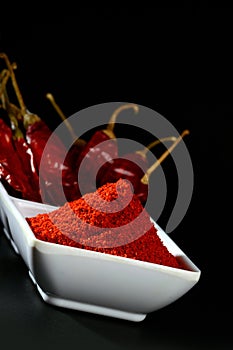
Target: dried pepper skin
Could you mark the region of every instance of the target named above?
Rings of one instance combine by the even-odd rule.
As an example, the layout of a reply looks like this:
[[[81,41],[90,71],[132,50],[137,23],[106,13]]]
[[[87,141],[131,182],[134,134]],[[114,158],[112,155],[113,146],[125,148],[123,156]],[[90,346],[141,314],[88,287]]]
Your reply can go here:
[[[9,194],[10,195],[18,198],[22,198],[23,194],[22,193],[22,187],[20,183],[19,183],[17,179],[10,171],[7,167],[8,166],[3,165],[4,161],[2,163],[0,160],[0,180]]]
[[[31,200],[35,197],[28,182],[28,178],[24,171],[20,158],[15,148],[13,140],[13,136],[11,128],[0,118],[0,137],[1,141],[0,154],[0,162],[1,166],[0,171],[0,179],[2,179],[9,184],[9,186],[16,190],[16,191],[21,193],[22,198]]]
[[[105,162],[118,157],[118,148],[116,139],[109,137],[109,135],[102,130],[97,130],[93,135],[84,147],[79,156],[77,160],[76,166],[76,170],[78,174],[79,182],[79,186],[82,193],[83,194],[95,191],[96,187],[96,175],[99,169]]]
[[[99,171],[97,175],[97,182],[98,186],[102,186],[108,182],[115,182],[121,179],[125,179],[129,180],[132,184],[135,193],[144,205],[147,198],[148,192],[148,188],[144,187],[142,191],[141,183],[141,179],[145,173],[148,168],[148,163],[146,158],[141,156],[142,155],[135,153],[131,154],[126,154],[121,158],[117,158],[105,163]]]
[[[27,176],[28,181],[28,185],[29,185],[31,189],[31,193],[27,196],[32,201],[38,202],[42,202],[40,190],[39,185],[39,179],[38,172],[33,153],[31,149],[25,140],[24,137],[18,136],[20,137],[14,136],[14,144],[16,151],[19,156],[22,166],[22,168]]]
[[[34,155],[37,166],[39,170],[39,174],[44,182],[41,182],[43,199],[51,204],[58,205],[62,205],[66,201],[73,200],[80,197],[78,186],[77,178],[76,174],[72,170],[72,166],[66,161],[67,150],[63,143],[49,128],[44,121],[40,120],[28,125],[26,132],[26,139],[31,148]],[[63,187],[64,193],[58,190],[61,179]],[[44,161],[43,168],[42,170],[40,167],[42,156]],[[53,140],[47,144],[47,143],[51,136]],[[46,154],[42,155],[46,147]]]
[[[131,153],[124,154],[121,158],[112,159],[104,164],[100,169],[97,175],[97,182],[98,186],[101,186],[108,182],[115,182],[121,178],[129,180],[132,184],[135,193],[143,205],[146,203],[148,195],[148,183],[144,183],[141,181],[145,174],[149,168],[149,163],[147,157],[147,152],[160,143],[170,141],[174,142],[178,139],[173,136],[169,137],[165,137],[160,139],[157,139],[147,145],[144,149]]]
[[[66,156],[65,161],[68,164],[70,164],[70,166],[75,174],[78,174],[77,166],[76,163],[79,156],[81,152],[84,147],[78,143],[74,142],[69,149]]]
[[[27,179],[25,186],[27,187],[28,191],[28,195],[26,199],[37,202],[41,202],[41,199],[39,187],[39,180],[38,173],[32,151],[26,141],[24,135],[19,126],[18,118],[20,118],[20,112],[18,108],[11,104],[6,98],[5,105],[6,109],[0,110],[5,112],[0,114],[4,117],[3,121],[6,120],[6,124],[8,128],[8,134],[11,139],[12,148],[14,148],[14,151],[17,155],[21,163],[20,169],[24,174]],[[17,168],[14,175],[12,172],[12,176],[16,176],[19,170]]]
[[[134,113],[138,113],[139,109],[138,105],[134,104],[125,104],[120,106],[115,110],[111,116],[106,128],[102,130],[97,130],[86,144],[77,160],[76,167],[78,174],[80,191],[83,196],[86,193],[92,192],[96,190],[98,181],[97,176],[98,171],[104,163],[108,162],[118,157],[118,146],[116,137],[114,131],[116,120],[119,114],[123,111],[129,109],[133,109]]]
[[[39,166],[44,149],[47,142],[52,133],[52,132],[42,120],[40,120],[30,124],[29,124],[26,130],[26,138],[27,142],[30,146],[33,152],[37,166]]]

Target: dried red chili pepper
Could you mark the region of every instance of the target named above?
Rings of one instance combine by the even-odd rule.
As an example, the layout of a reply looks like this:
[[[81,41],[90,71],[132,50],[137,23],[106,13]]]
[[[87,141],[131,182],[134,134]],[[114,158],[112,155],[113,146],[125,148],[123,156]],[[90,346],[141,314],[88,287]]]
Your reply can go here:
[[[72,170],[71,166],[65,160],[67,150],[62,142],[48,127],[45,123],[35,115],[29,115],[27,112],[24,117],[26,132],[26,139],[32,150],[38,167],[40,171],[40,175],[44,181],[44,188],[42,188],[44,199],[51,204],[58,205],[62,205],[66,200],[69,201],[80,197],[79,189],[76,175]],[[58,191],[61,179],[64,192]],[[40,164],[42,156],[44,160],[43,168],[40,168]],[[52,141],[48,143],[49,137],[52,137]],[[43,155],[45,148],[46,146],[46,155]]]
[[[27,222],[38,239],[53,243],[71,246],[124,257],[134,259],[160,264],[177,268],[182,268],[177,259],[168,250],[163,244],[158,235],[155,227],[151,224],[149,214],[143,208],[137,197],[133,195],[131,187],[126,180],[119,180],[117,183],[107,184],[103,186],[94,193],[91,193],[71,203],[67,203],[63,206],[49,214],[40,214],[34,217],[26,218]],[[105,213],[103,204],[100,200],[100,205],[99,209],[91,209],[89,205],[90,198],[96,206],[99,196],[104,200],[107,206],[110,202],[123,199],[128,196],[133,199],[123,210],[115,213]],[[142,235],[134,240],[135,233],[130,224],[141,213],[145,214],[139,219],[142,220],[140,227],[145,230]],[[111,248],[104,248],[106,241],[112,241]],[[90,229],[86,230],[85,226],[86,222],[90,225]],[[126,238],[130,237],[130,243],[125,244]],[[88,195],[88,204],[86,201]]]
[[[115,110],[112,115],[106,128],[106,129],[96,131],[91,138],[87,143],[78,158],[76,165],[79,177],[79,183],[82,194],[94,191],[96,188],[96,176],[98,168],[105,163],[105,162],[118,157],[118,149],[117,140],[114,132],[114,128],[116,120],[119,114],[123,111],[127,109],[133,109],[136,114],[139,110],[139,107],[135,104],[124,104]],[[82,166],[80,166],[82,162]]]
[[[0,136],[2,143],[0,150],[0,180],[4,185],[9,194],[18,197],[22,198],[22,194],[23,190],[22,184],[18,181],[16,176],[9,167],[9,162],[11,163],[10,159],[8,159],[10,153],[11,155],[12,147],[12,132],[10,126],[6,123],[9,122],[7,113],[5,109],[5,102],[3,96],[5,89],[6,84],[10,76],[9,70],[3,69],[0,73],[0,96],[2,104],[0,108]],[[8,145],[10,145],[10,149],[8,151]]]
[[[147,156],[148,151],[154,147],[162,142],[171,141],[175,141],[177,137],[165,137],[152,142],[141,150],[131,153],[125,154],[122,158],[118,158],[112,159],[104,164],[100,169],[97,175],[97,187],[101,186],[108,182],[115,182],[121,178],[129,180],[132,184],[135,191],[138,186],[138,181],[142,178],[144,174],[147,170],[149,166]]]
[[[97,175],[99,187],[108,182],[114,182],[121,178],[127,179],[133,184],[134,192],[143,204],[145,204],[148,196],[148,188],[149,178],[151,174],[161,163],[169,154],[173,150],[183,137],[190,132],[186,129],[179,138],[173,137],[169,137],[160,139],[155,141],[150,144],[143,150],[135,153],[129,154],[124,155],[124,158],[118,158],[114,159],[107,163],[105,163],[103,167]],[[148,168],[148,164],[146,156],[147,150],[164,141],[173,141],[172,146],[157,160],[155,164]]]
[[[1,141],[0,154],[0,179],[8,183],[10,187],[14,189],[18,193],[21,198],[27,199],[30,194],[30,188],[27,181],[27,177],[24,171],[19,157],[14,147],[12,131],[10,127],[0,118],[0,137]]]
[[[12,136],[12,132],[10,127],[5,123],[8,122],[8,117],[6,112],[4,108],[0,108],[0,137],[2,141],[2,144],[0,150],[0,180],[3,184],[9,194],[16,197],[22,198],[22,193],[23,191],[22,186],[20,183],[20,179],[17,179],[16,174],[12,173],[10,168],[9,167],[8,157],[9,155],[5,148],[8,150],[7,146],[10,141]],[[7,144],[5,141],[4,143],[4,138],[7,138]],[[11,146],[9,151],[13,150],[12,149]]]
[[[33,153],[31,149],[27,143],[22,132],[19,128],[15,121],[13,135],[13,139],[16,151],[21,161],[22,165],[22,167],[27,177],[28,185],[29,185],[31,190],[29,194],[28,192],[27,199],[29,200],[37,202],[41,202],[42,201],[41,196],[39,185],[39,180],[38,171],[36,166],[34,157]]]
[[[17,178],[10,172],[8,168],[2,164],[0,160],[0,180],[4,186],[9,195],[19,198],[22,198],[22,188],[20,183],[18,183]]]
[[[27,178],[27,186],[28,190],[27,199],[33,201],[37,202],[41,202],[41,197],[39,187],[39,181],[38,170],[37,170],[34,158],[32,151],[26,141],[23,134],[18,125],[18,119],[21,119],[21,113],[20,109],[10,102],[7,94],[6,87],[2,85],[2,89],[1,93],[2,99],[4,103],[4,110],[7,115],[9,122],[10,120],[12,131],[13,129],[12,136],[12,142],[16,152],[20,160],[21,164],[21,168]]]
[[[54,134],[43,120],[38,116],[29,112],[26,107],[21,93],[18,86],[12,65],[6,55],[2,53],[0,57],[4,59],[10,73],[12,84],[16,94],[20,108],[23,124],[25,128],[25,134],[26,140],[32,151],[37,167],[40,172],[40,176],[43,181],[40,182],[42,196],[45,201],[55,205],[62,205],[66,200],[70,200],[75,198],[80,197],[77,181],[77,176],[73,172],[69,164],[64,161],[67,152],[66,148],[60,139]],[[43,158],[45,161],[43,165],[43,169],[40,169],[40,165],[42,156],[48,141],[52,136],[52,142],[46,147],[47,153]],[[62,183],[64,192],[58,190],[62,178]],[[76,193],[77,197],[74,196]]]

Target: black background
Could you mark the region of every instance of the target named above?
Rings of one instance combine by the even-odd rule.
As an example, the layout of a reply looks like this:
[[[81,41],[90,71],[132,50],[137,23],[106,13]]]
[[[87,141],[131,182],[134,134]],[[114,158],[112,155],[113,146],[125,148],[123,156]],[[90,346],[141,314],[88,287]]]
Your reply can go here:
[[[231,281],[232,277],[230,220],[231,216],[232,128],[233,105],[232,98],[232,10],[228,6],[214,2],[182,2],[176,7],[165,3],[154,7],[77,8],[73,15],[58,15],[45,9],[41,13],[35,8],[31,16],[17,14],[4,17],[0,28],[0,51],[5,53],[18,64],[17,79],[27,107],[44,118],[51,127],[58,125],[60,120],[45,98],[46,92],[52,92],[65,114],[69,116],[81,109],[99,103],[119,101],[136,103],[152,108],[168,119],[180,132],[187,127],[192,132],[185,140],[193,162],[195,181],[193,197],[186,216],[171,238],[177,243],[202,271],[200,281],[191,291],[170,306],[148,315],[144,322],[137,324],[50,306],[41,300],[30,280],[24,262],[14,253],[4,235],[0,234],[0,340],[8,350],[20,345],[26,348],[63,348],[68,345],[83,348],[100,347],[110,349],[231,349],[233,342],[231,334],[232,292]]]

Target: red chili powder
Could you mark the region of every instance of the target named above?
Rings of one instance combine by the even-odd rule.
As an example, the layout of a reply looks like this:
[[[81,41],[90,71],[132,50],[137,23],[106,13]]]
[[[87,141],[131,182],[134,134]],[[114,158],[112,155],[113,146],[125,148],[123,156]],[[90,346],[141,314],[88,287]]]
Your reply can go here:
[[[123,257],[179,268],[184,268],[172,254],[167,249],[159,237],[156,229],[152,223],[149,215],[141,203],[137,196],[133,194],[131,184],[126,180],[121,179],[114,183],[109,183],[102,186],[95,192],[86,194],[81,198],[71,202],[66,203],[58,209],[46,214],[38,214],[37,216],[26,219],[37,239],[53,243],[70,246]],[[111,212],[105,212],[108,207],[111,202]]]

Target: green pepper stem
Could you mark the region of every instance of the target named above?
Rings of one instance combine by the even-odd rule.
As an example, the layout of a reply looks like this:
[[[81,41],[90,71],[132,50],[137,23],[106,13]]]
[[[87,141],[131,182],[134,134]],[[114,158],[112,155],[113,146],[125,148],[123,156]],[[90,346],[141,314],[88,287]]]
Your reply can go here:
[[[146,171],[144,175],[141,179],[141,181],[144,185],[148,185],[149,181],[149,178],[152,173],[165,159],[173,150],[183,138],[184,136],[189,134],[190,133],[189,130],[184,130],[181,135],[177,138],[176,139],[174,143],[167,149],[153,165]]]
[[[149,150],[150,150],[157,145],[163,142],[170,141],[174,141],[172,142],[176,141],[177,138],[173,136],[169,137],[166,137],[153,141],[144,148],[142,150],[136,151],[136,154],[140,154],[143,158],[146,158],[146,156]]]
[[[105,131],[110,133],[114,135],[113,132],[114,127],[116,122],[116,120],[118,116],[123,110],[132,109],[133,109],[135,113],[138,113],[139,109],[138,105],[134,104],[124,104],[117,108],[113,113],[108,123],[108,125]]]
[[[15,91],[19,104],[20,107],[23,115],[26,113],[26,107],[24,103],[22,95],[18,86],[18,85],[14,72],[15,67],[16,69],[16,65],[15,63],[11,64],[9,60],[7,55],[4,53],[0,53],[0,58],[4,59],[8,69],[10,73],[11,78],[13,87]]]

